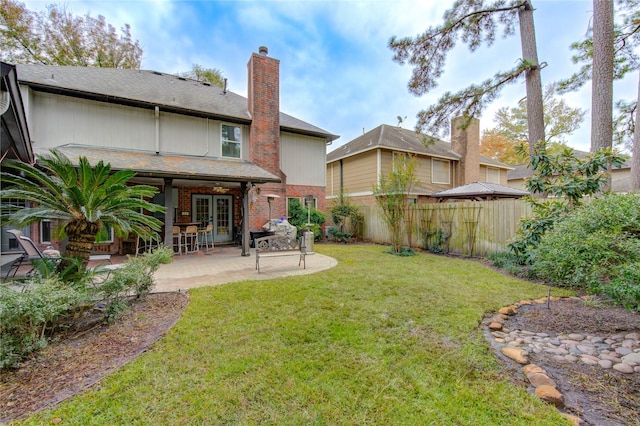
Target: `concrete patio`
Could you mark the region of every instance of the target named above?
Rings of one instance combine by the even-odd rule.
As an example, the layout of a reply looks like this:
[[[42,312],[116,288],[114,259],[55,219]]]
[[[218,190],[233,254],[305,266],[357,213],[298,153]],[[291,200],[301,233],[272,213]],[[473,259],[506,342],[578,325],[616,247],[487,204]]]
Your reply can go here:
[[[234,246],[217,246],[208,252],[202,251],[192,254],[175,256],[173,262],[161,265],[155,275],[156,284],[154,292],[166,292],[181,291],[197,287],[215,285],[236,281],[247,280],[261,280],[296,275],[310,274],[331,268],[337,265],[337,261],[331,257],[316,253],[306,255],[306,269],[298,265],[299,256],[284,256],[261,259],[260,264],[260,275],[255,268],[256,259],[254,249],[250,250],[250,256],[241,256],[241,248]]]

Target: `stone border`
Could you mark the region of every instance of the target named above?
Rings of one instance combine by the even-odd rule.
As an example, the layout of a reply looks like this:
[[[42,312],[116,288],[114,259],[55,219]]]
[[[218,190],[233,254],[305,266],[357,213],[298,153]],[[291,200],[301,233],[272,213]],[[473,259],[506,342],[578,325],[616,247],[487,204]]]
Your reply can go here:
[[[517,313],[518,308],[524,305],[540,304],[563,300],[584,300],[590,297],[586,296],[582,298],[570,297],[547,297],[531,300],[523,300],[515,304],[500,308],[497,314],[483,321],[495,343],[499,347],[501,354],[523,366],[520,370],[535,390],[535,394],[542,400],[559,408],[564,405],[564,397],[546,371],[538,366],[529,362],[530,352],[539,353],[543,352],[551,354],[558,362],[581,362],[588,365],[598,365],[604,369],[612,369],[624,374],[640,373],[640,334],[632,333],[626,335],[594,336],[575,333],[552,336],[546,333],[535,333],[524,330],[510,330],[504,327],[504,321]],[[579,426],[583,422],[579,417],[560,412],[573,424]]]

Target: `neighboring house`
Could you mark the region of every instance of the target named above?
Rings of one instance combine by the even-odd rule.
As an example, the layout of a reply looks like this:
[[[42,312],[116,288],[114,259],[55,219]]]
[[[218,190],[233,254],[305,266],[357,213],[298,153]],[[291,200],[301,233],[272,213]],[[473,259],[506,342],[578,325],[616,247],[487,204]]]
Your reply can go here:
[[[213,223],[214,241],[221,243],[234,241],[237,235],[244,235],[243,254],[248,254],[248,232],[262,227],[269,220],[267,199],[258,194],[275,194],[272,210],[274,217],[286,215],[287,199],[312,196],[321,210],[325,204],[325,147],[338,137],[313,125],[281,112],[279,100],[279,60],[270,58],[266,47],[261,47],[258,54],[252,54],[248,63],[248,99],[217,86],[155,71],[34,65],[17,65],[18,76],[34,149],[39,154],[55,147],[75,162],[83,155],[93,164],[100,160],[110,163],[113,170],[131,169],[137,172],[133,182],[157,186],[161,190],[154,202],[167,206],[167,213],[162,218],[166,224],[185,222]],[[44,223],[31,229],[31,238],[45,246],[51,241],[50,224]],[[113,253],[127,251],[120,240],[112,237],[111,243],[100,248]],[[171,226],[165,226],[164,241],[171,245]]]
[[[630,192],[630,165],[626,162],[619,168],[613,168],[611,173],[612,181],[612,188],[613,192]],[[507,174],[507,185],[512,188],[526,190],[525,180],[533,175],[532,169],[526,164],[514,166]],[[583,159],[590,153],[573,149],[573,152],[576,157]]]
[[[409,195],[417,203],[438,201],[433,194],[477,181],[506,185],[506,176],[510,167],[498,161],[490,159],[479,154],[480,133],[479,128],[479,120],[474,119],[468,128],[463,131],[457,128],[456,119],[452,121],[452,143],[436,139],[423,145],[423,136],[413,131],[389,125],[381,125],[331,152],[327,156],[327,199],[337,198],[341,192],[357,205],[375,205],[375,200],[372,189],[378,183],[381,176],[387,176],[392,169],[393,156],[411,154],[417,158],[416,177],[419,183]]]

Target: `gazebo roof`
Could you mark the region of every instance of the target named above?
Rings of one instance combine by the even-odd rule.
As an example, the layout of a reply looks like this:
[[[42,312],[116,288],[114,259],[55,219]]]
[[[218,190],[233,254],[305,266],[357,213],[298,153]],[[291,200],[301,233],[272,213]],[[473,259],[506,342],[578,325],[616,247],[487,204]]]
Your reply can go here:
[[[460,199],[483,200],[488,200],[502,198],[520,198],[530,194],[530,192],[493,183],[485,182],[475,182],[465,185],[439,192],[432,194],[432,197],[443,199]]]

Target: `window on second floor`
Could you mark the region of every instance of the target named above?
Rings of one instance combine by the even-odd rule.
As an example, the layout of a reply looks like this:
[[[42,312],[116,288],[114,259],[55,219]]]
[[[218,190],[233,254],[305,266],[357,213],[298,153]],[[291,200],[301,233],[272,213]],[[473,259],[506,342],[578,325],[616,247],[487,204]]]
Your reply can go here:
[[[495,168],[487,168],[487,177],[486,175],[487,182],[491,183],[500,184],[500,170]]]
[[[450,162],[447,160],[443,160],[432,158],[432,182],[435,183],[446,184],[450,184]]]
[[[241,158],[242,132],[239,126],[230,125],[226,124],[222,124],[221,129],[221,137],[222,153],[222,157],[237,158]]]

